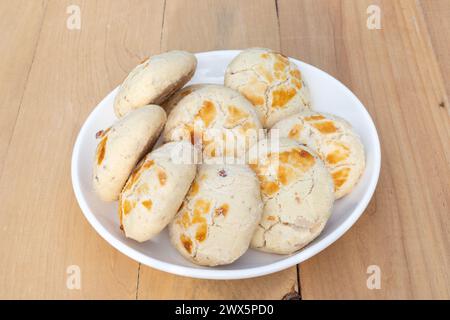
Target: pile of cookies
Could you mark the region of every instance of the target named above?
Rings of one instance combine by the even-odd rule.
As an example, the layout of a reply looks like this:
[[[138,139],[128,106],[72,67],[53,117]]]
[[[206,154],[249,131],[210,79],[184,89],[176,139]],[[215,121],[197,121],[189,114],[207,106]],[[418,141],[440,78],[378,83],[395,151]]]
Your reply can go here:
[[[197,84],[183,87],[195,73],[197,62],[194,55],[183,51],[172,51],[151,57],[135,67],[121,85],[114,101],[114,109],[118,119],[111,127],[97,133],[98,142],[93,169],[93,188],[103,201],[119,201],[120,226],[126,237],[142,242],[150,240],[168,226],[172,244],[184,257],[197,264],[208,266],[230,264],[244,254],[249,247],[262,251],[280,254],[291,254],[301,249],[320,234],[330,216],[334,201],[348,194],[356,185],[364,169],[365,158],[363,145],[349,123],[334,115],[313,111],[307,86],[298,67],[286,57],[269,49],[253,48],[240,52],[229,65],[224,76],[224,85],[210,84]],[[153,148],[159,137],[162,143],[159,147]]]

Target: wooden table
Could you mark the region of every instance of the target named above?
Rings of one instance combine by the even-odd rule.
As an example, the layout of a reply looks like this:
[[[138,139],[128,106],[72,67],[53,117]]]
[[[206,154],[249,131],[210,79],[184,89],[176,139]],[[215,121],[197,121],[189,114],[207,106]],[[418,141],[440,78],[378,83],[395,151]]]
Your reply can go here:
[[[352,298],[450,298],[450,123],[449,119],[450,67],[450,0],[246,0],[202,1],[166,0],[138,1],[112,0],[29,0],[11,1],[1,0],[0,5],[0,129],[0,298],[114,298],[133,299],[202,298],[281,299],[287,294],[305,299]],[[116,251],[96,233],[83,216],[73,194],[70,176],[71,151],[78,131],[93,107],[125,77],[129,70],[146,56],[171,49],[183,49],[195,52],[219,49],[244,48],[253,46],[269,47],[317,66],[340,80],[357,94],[368,109],[378,128],[382,147],[382,169],[377,191],[364,215],[343,237],[324,251],[300,265],[269,276],[239,281],[205,281],[179,277],[141,265]],[[367,286],[368,268],[372,264],[380,267],[382,288],[370,290]],[[82,288],[72,290],[66,285],[71,264],[80,267]],[[381,13],[381,29],[369,29],[366,21],[374,17],[369,5],[378,5]],[[81,29],[67,28],[67,18],[72,19],[74,10],[70,5],[80,6]]]

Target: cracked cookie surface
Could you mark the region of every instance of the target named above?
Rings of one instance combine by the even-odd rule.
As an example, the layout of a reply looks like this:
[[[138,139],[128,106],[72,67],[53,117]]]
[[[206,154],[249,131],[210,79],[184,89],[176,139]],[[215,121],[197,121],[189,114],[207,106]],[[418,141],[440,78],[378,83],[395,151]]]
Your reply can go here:
[[[170,113],[163,134],[164,141],[173,141],[186,140],[200,147],[205,159],[224,156],[242,157],[250,147],[258,141],[262,127],[252,106],[239,92],[220,85],[207,85],[193,91],[179,101]]]
[[[170,113],[182,99],[193,92],[212,84],[193,84],[184,87],[175,93],[166,101],[164,103],[162,106],[168,115],[170,114]]]
[[[186,141],[168,143],[150,152],[139,164],[134,170],[124,187],[119,198],[119,215],[121,226],[126,236],[140,242],[147,241],[156,235],[169,224],[177,212],[196,174],[196,164],[186,158],[181,158],[180,155],[189,155],[195,152],[193,146]]]
[[[265,128],[270,128],[273,124],[282,119],[306,108],[310,108],[310,99],[308,89],[297,66],[286,57],[281,54],[269,49],[259,48],[252,48],[243,51],[231,62],[227,68],[225,75],[225,85],[242,93],[253,105],[258,114],[260,121]]]
[[[261,217],[262,211],[262,204],[259,185],[256,175],[247,165],[201,164],[199,168],[197,175],[184,202],[177,215],[169,226],[171,242],[182,255],[196,264],[211,266],[228,264],[233,262],[245,253],[249,246],[254,231]]]
[[[365,167],[365,160],[364,147],[359,137],[348,122],[337,116],[329,114],[310,111],[304,111],[280,121],[272,127],[272,130],[278,130],[277,134],[281,137],[288,137],[308,146],[315,151],[324,162],[333,177],[335,192],[335,197],[338,199],[351,192],[358,182]]]
[[[319,235],[329,218],[334,200],[332,179],[320,158],[310,149],[290,139],[282,138],[278,140],[262,140],[250,150],[249,155],[250,166],[257,175],[260,182],[262,198],[264,203],[263,216],[252,239],[251,246],[256,249],[263,251],[281,254],[290,254],[302,248]]]

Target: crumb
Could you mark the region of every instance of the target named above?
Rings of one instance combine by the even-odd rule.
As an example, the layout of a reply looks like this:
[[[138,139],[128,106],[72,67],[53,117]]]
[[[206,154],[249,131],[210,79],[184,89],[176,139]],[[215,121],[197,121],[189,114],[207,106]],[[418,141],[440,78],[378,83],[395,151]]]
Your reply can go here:
[[[102,137],[104,132],[105,131],[101,130],[95,133],[97,134],[95,135],[96,139],[98,139]]]
[[[219,171],[218,174],[218,175],[222,177],[226,177],[227,175],[226,171],[223,169]]]

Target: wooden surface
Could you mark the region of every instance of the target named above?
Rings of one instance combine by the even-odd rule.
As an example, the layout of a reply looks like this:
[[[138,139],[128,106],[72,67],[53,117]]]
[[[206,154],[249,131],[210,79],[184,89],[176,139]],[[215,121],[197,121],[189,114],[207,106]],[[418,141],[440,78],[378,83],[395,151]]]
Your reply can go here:
[[[450,117],[448,95],[450,91],[450,1],[446,0],[250,0],[246,1],[122,0],[69,0],[0,0],[0,7],[0,71],[0,204],[0,298],[59,298],[166,299],[170,298],[279,299],[295,291],[304,299],[355,298],[450,298]],[[382,170],[376,193],[364,215],[342,238],[321,253],[298,266],[269,276],[239,281],[202,281],[175,276],[140,265],[109,246],[90,226],[83,216],[73,195],[70,177],[70,156],[77,133],[92,108],[113,88],[121,82],[131,68],[148,55],[171,49],[198,51],[249,47],[266,46],[315,65],[342,81],[362,100],[376,123],[382,146]],[[66,27],[67,5],[78,4],[81,10],[81,30],[70,30]],[[369,30],[366,26],[367,6],[377,4],[381,10],[381,30]],[[66,286],[67,268],[71,265],[79,266],[81,273],[81,290],[71,290]],[[378,265],[381,271],[381,289],[369,290],[366,285],[369,265]]]

